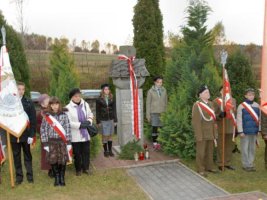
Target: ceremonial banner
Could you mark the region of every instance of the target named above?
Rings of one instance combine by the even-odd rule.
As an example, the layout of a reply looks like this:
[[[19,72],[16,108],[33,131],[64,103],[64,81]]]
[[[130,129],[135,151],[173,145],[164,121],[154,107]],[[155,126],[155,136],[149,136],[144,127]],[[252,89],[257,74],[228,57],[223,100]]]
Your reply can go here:
[[[138,91],[138,84],[137,80],[132,63],[134,59],[134,57],[132,57],[128,58],[128,57],[124,55],[120,55],[119,58],[121,60],[127,60],[128,64],[130,83],[131,96],[132,114],[132,132],[136,137],[137,139],[141,139],[141,120],[140,107],[140,103]]]
[[[3,144],[2,143],[1,136],[0,139],[0,166],[6,159],[6,158]]]
[[[19,96],[17,87],[16,83],[10,62],[9,57],[6,46],[4,44],[1,49],[0,58],[0,75],[1,73],[0,80],[0,126],[8,132],[16,137],[20,137],[23,132],[27,126],[28,122],[28,117],[24,110]]]

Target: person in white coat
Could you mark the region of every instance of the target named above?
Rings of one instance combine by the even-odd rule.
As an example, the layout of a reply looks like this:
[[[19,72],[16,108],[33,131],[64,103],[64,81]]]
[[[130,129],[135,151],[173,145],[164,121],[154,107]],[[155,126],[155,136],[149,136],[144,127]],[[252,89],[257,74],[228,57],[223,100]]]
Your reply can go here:
[[[93,119],[93,114],[88,103],[84,101],[81,97],[81,93],[79,88],[74,88],[69,92],[70,103],[66,107],[68,110],[67,114],[69,118],[71,127],[72,143],[74,158],[74,163],[76,171],[76,176],[81,176],[82,172],[89,175],[90,153],[90,136],[87,129],[92,123]]]

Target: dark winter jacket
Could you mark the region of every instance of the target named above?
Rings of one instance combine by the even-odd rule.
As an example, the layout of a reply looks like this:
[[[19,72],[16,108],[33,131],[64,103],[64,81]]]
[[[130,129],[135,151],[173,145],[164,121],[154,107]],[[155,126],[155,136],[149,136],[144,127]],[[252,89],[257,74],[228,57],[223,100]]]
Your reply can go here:
[[[242,133],[246,134],[251,135],[257,134],[260,130],[260,127],[255,121],[248,111],[244,108],[242,104],[241,103],[238,107],[237,114],[237,119],[238,133]],[[250,100],[245,100],[245,102],[249,104],[256,113],[260,120],[260,109],[258,103],[249,101]]]
[[[263,111],[261,114],[261,131],[263,136],[267,135],[267,116]]]
[[[28,116],[29,117],[29,121],[30,123],[22,134],[19,138],[17,138],[13,136],[11,136],[11,142],[26,142],[28,138],[29,137],[33,138],[35,136],[36,132],[36,126],[37,122],[36,117],[36,111],[33,102],[25,97],[22,97],[21,101],[23,106],[24,110]]]
[[[114,122],[117,122],[116,106],[116,102],[112,99],[109,98],[108,100],[108,104],[107,104],[105,99],[101,97],[99,97],[96,102],[96,118],[97,124],[101,123],[101,121],[114,120]]]

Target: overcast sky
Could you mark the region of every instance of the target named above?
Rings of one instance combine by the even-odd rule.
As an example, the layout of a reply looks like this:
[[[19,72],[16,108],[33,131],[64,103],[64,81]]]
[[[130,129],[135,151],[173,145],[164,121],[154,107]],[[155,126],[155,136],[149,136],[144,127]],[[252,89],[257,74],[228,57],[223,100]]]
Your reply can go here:
[[[132,24],[133,12],[133,8],[138,0],[45,0],[26,0],[25,9],[25,17],[29,33],[36,33],[54,37],[58,37],[65,36],[71,40],[76,38],[78,43],[82,40],[91,41],[98,39],[101,43],[110,42],[119,45],[127,44],[133,35],[133,28]],[[263,27],[264,0],[207,0],[213,11],[209,17],[208,24],[210,28],[214,26],[217,21],[222,21],[225,29],[227,40],[242,44],[254,43],[262,45]],[[185,9],[189,0],[160,0],[160,7],[163,17],[164,32],[166,35],[168,31],[178,33],[181,26],[185,24]],[[9,3],[13,0],[0,0],[0,7],[8,23],[17,29],[17,22],[16,18],[17,14],[16,8],[14,3]]]

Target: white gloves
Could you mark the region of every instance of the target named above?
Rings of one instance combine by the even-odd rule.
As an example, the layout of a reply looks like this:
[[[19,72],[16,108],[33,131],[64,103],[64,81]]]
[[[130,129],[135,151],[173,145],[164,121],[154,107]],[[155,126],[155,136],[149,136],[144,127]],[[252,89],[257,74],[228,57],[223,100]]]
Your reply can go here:
[[[5,151],[6,145],[1,146],[3,147],[3,151],[4,149]]]
[[[44,148],[45,151],[49,152],[49,148],[50,147],[46,146]]]
[[[67,149],[68,153],[72,148],[72,145],[67,145]]]
[[[33,142],[33,138],[29,137],[28,138],[27,143],[30,144],[34,143]]]

